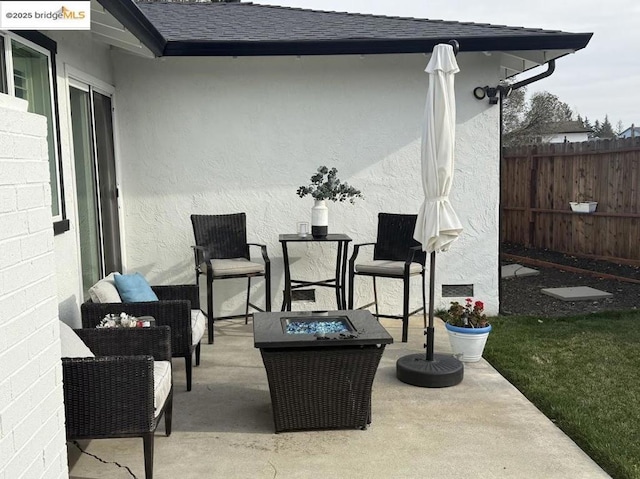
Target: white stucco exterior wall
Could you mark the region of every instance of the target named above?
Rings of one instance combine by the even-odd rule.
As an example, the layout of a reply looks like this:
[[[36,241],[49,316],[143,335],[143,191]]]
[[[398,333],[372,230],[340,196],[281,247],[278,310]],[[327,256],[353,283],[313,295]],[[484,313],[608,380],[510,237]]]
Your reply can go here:
[[[0,371],[0,479],[29,478],[68,478],[65,438],[64,415],[56,286],[49,177],[46,117],[27,112],[27,101],[0,94],[0,252]]]
[[[107,45],[93,41],[90,33],[78,31],[68,32],[44,32],[48,37],[57,42],[56,64],[60,122],[60,137],[62,156],[62,167],[67,218],[70,220],[70,230],[55,236],[55,254],[60,318],[71,326],[77,328],[81,327],[80,312],[80,305],[83,301],[82,292],[77,214],[75,174],[69,102],[68,71],[72,69],[109,84],[113,83],[110,51]]]
[[[423,197],[420,179],[420,131],[428,79],[424,69],[429,58],[422,55],[406,55],[233,58],[165,58],[152,60],[114,53],[120,168],[122,184],[127,270],[143,272],[153,283],[194,283],[190,214],[247,213],[249,241],[267,243],[272,264],[274,307],[281,306],[283,281],[282,253],[277,234],[294,232],[297,221],[310,221],[311,198],[297,198],[296,187],[306,184],[318,165],[337,166],[340,178],[361,189],[366,199],[355,204],[330,204],[330,232],[348,233],[356,243],[374,241],[378,212],[417,213]],[[474,284],[475,297],[484,301],[490,314],[498,313],[498,271],[499,109],[474,99],[472,91],[475,86],[497,83],[499,67],[493,57],[462,53],[458,59],[461,70],[456,79],[457,107],[456,171],[451,198],[466,231],[447,253],[438,254],[436,277],[436,307],[447,306],[450,298],[440,299],[441,284]],[[321,279],[333,276],[334,257],[331,247],[314,244],[290,247],[293,277]],[[380,281],[381,310],[391,313],[400,311],[401,295],[400,281]],[[238,311],[243,301],[244,280],[217,289],[224,302],[224,312]],[[315,309],[334,309],[336,300],[330,289],[318,289]],[[359,278],[355,302],[368,302],[372,295],[369,280]],[[412,306],[420,301],[420,281],[414,280]],[[259,285],[255,298],[264,293]]]

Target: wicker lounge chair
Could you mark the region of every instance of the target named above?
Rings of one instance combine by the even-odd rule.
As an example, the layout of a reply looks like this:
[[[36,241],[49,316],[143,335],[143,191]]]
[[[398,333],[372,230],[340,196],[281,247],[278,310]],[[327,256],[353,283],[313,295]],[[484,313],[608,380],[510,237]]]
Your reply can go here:
[[[171,434],[173,392],[170,363],[171,358],[170,332],[168,326],[153,328],[125,328],[81,329],[75,331],[96,357],[62,357],[62,363],[66,434],[68,440],[141,437],[144,445],[145,479],[153,479],[153,469],[154,433],[162,416],[164,415],[166,436]],[[153,378],[160,371],[164,371],[164,379]],[[157,391],[158,387],[163,388],[161,392]]]
[[[192,315],[197,315],[199,311],[199,300],[198,287],[194,285],[173,285],[169,286],[152,286],[153,289],[160,301],[109,303],[96,303],[90,300],[81,305],[82,328],[95,328],[107,314],[119,314],[123,312],[135,316],[152,316],[155,320],[155,326],[169,326],[171,330],[172,357],[185,357],[187,392],[192,389],[192,358],[195,350],[195,363],[197,367],[200,363],[200,339],[203,333],[204,325],[201,331],[194,333],[193,326],[197,324]]]

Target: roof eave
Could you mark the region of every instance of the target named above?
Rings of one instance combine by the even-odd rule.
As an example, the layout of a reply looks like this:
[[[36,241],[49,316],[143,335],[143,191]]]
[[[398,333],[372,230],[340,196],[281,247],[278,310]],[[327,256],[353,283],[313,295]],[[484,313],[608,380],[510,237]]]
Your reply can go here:
[[[323,55],[376,54],[422,53],[431,52],[435,45],[454,39],[458,40],[461,52],[507,51],[520,50],[571,50],[576,51],[585,47],[591,38],[591,33],[560,33],[556,35],[546,34],[542,35],[481,37],[461,37],[454,35],[438,38],[396,39],[359,39],[355,38],[335,40],[311,41],[187,41],[168,40],[162,55],[169,56],[250,56]],[[99,0],[102,2],[114,0]]]
[[[143,13],[133,1],[127,0],[97,0],[105,9],[147,47],[155,56],[162,56],[167,43],[165,38]]]

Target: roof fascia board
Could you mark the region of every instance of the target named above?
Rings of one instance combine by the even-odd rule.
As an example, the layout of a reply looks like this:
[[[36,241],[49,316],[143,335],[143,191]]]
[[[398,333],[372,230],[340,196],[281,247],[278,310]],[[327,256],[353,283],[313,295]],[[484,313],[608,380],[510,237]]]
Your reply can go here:
[[[98,0],[99,3],[115,18],[150,50],[157,56],[162,56],[167,42],[160,32],[157,29],[131,0]]]
[[[359,39],[348,39],[333,41],[278,41],[274,42],[264,41],[216,41],[212,42],[186,41],[168,41],[164,51],[164,56],[262,56],[285,55],[323,55],[421,53],[430,53],[436,44],[445,43],[453,39],[460,41],[460,52],[500,51],[553,50],[566,50],[575,51],[585,47],[593,34],[586,34],[572,34],[482,37],[462,37],[458,38],[454,35],[440,38],[387,40]]]

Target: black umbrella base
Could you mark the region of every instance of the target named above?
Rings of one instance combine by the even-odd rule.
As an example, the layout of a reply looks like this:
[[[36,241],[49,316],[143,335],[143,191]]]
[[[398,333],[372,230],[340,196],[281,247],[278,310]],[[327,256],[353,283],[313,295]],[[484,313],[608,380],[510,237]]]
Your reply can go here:
[[[421,387],[438,388],[454,386],[460,383],[463,379],[464,369],[462,362],[450,355],[434,354],[434,359],[430,361],[427,360],[425,354],[411,354],[398,359],[396,365],[396,374],[398,379],[405,383]]]

